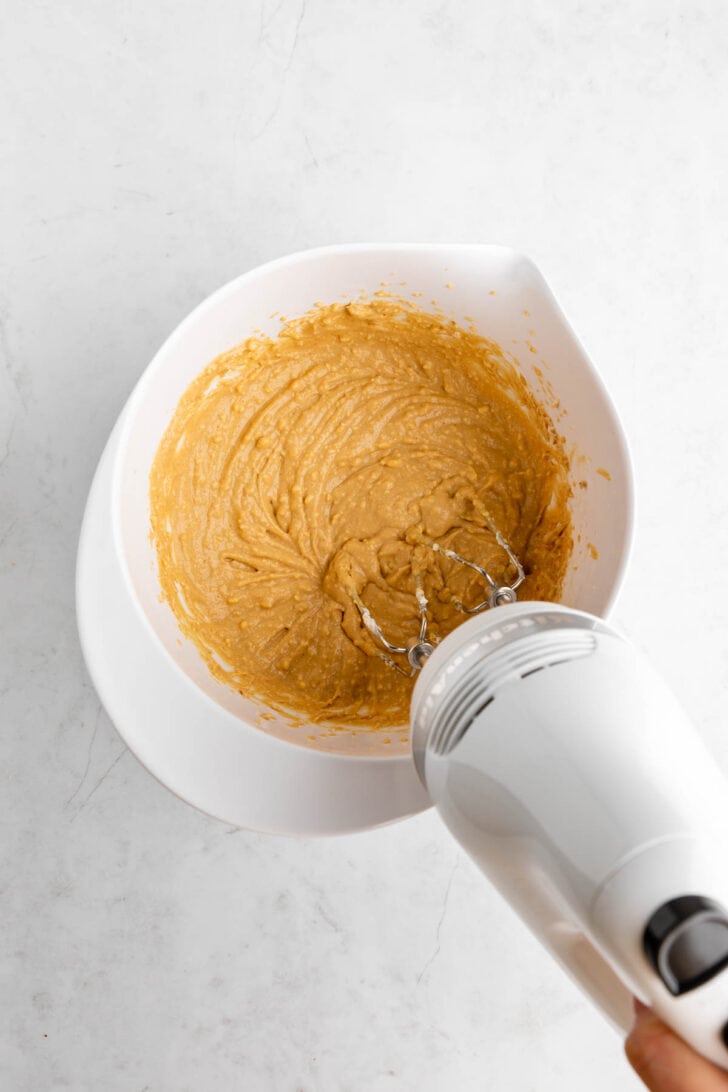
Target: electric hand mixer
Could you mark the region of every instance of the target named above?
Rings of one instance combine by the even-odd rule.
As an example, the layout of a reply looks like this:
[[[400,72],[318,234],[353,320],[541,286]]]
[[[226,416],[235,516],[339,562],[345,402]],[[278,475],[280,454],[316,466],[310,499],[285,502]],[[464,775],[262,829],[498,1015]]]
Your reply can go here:
[[[394,657],[405,658],[413,675],[422,668],[411,701],[412,752],[420,778],[447,827],[550,952],[616,1024],[629,1024],[630,992],[648,1002],[663,1019],[705,1056],[728,1069],[728,784],[664,682],[637,651],[609,625],[592,615],[549,603],[516,603],[516,589],[524,579],[523,569],[495,527],[491,529],[508,557],[512,578],[499,583],[486,570],[431,541],[426,546],[482,575],[489,591],[484,601],[463,611],[477,615],[453,631],[436,649],[428,639],[427,597],[418,578],[415,589],[421,621],[419,632],[402,647],[390,643],[360,598],[353,595],[365,625],[391,665],[404,672]]]
[[[546,947],[613,1021],[628,1027],[634,992],[704,1054],[728,1068],[728,787],[681,710],[652,669],[611,627],[593,615],[545,603],[515,603],[522,570],[504,542],[507,578],[499,581],[472,561],[466,563],[488,587],[486,598],[437,648],[429,636],[425,588],[415,586],[420,625],[407,644],[392,644],[360,601],[362,618],[384,656],[406,674],[420,670],[411,705],[413,757],[426,793],[406,756],[355,755],[300,745],[271,709],[261,732],[255,703],[216,682],[193,650],[186,646],[160,595],[150,538],[147,482],[155,453],[177,402],[202,365],[278,313],[301,314],[317,299],[337,299],[396,280],[432,299],[447,281],[449,304],[504,342],[537,329],[539,350],[550,362],[549,380],[570,407],[564,429],[576,449],[589,452],[590,466],[608,465],[618,472],[611,486],[594,474],[574,513],[581,532],[605,545],[588,581],[582,571],[566,591],[570,600],[599,612],[606,609],[619,580],[630,507],[627,460],[611,403],[541,275],[526,257],[503,247],[408,245],[328,248],[288,257],[235,279],[189,315],[146,370],[110,438],[90,494],[79,551],[78,616],[84,654],[99,694],[126,743],[158,779],[195,805],[236,825],[284,833],[328,833],[365,828],[415,813],[432,800],[449,828]]]

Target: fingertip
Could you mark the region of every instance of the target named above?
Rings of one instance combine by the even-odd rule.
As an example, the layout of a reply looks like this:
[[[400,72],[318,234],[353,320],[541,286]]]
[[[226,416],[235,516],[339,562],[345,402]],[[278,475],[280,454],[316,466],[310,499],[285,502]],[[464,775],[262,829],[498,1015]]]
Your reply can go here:
[[[728,1092],[728,1076],[692,1049],[658,1018],[652,1010],[642,1004],[635,1004],[635,1023],[623,1046],[628,1062],[647,1087],[654,1092],[683,1092],[698,1089],[702,1092]]]
[[[652,1072],[656,1066],[659,1067],[671,1045],[672,1033],[647,1006],[635,999],[635,1021],[633,1027],[625,1041],[624,1047],[627,1058],[634,1070],[645,1080],[647,1074]]]

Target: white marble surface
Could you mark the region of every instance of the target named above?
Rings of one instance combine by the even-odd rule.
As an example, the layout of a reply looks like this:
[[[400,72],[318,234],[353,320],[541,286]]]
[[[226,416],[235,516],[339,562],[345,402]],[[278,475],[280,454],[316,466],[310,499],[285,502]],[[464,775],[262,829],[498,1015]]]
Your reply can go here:
[[[546,3],[285,0],[98,4],[5,0],[0,65],[3,209],[0,236],[0,588],[2,620],[0,1087],[10,1090],[329,1092],[636,1089],[617,1039],[559,974],[430,814],[386,830],[330,841],[295,841],[236,832],[193,811],[162,789],[126,752],[94,695],[79,654],[73,607],[74,552],[85,495],[106,435],[136,378],[167,333],[194,304],[228,278],[269,258],[319,243],[365,240],[474,240],[510,243],[535,257],[610,385],[632,440],[640,497],[635,553],[617,618],[662,668],[728,769],[728,528],[726,390],[728,359],[728,130],[726,126],[728,9],[722,0]]]

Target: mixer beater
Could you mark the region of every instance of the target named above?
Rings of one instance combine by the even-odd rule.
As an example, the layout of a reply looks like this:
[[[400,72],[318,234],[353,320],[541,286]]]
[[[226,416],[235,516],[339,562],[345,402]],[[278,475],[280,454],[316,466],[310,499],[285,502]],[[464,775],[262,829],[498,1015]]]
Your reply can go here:
[[[389,641],[355,588],[346,589],[360,613],[363,624],[380,648],[377,653],[390,667],[407,677],[413,677],[422,667],[434,650],[437,638],[428,639],[429,616],[428,611],[429,602],[425,593],[421,572],[414,570],[415,593],[420,622],[418,635],[408,639],[404,645],[397,645]],[[457,610],[466,615],[475,615],[486,609],[517,602],[516,591],[525,579],[525,573],[522,565],[503,536],[494,524],[488,519],[488,525],[499,547],[503,550],[514,573],[511,579],[496,580],[492,574],[482,566],[465,558],[458,553],[421,534],[405,536],[414,543],[455,563],[467,567],[479,575],[486,582],[488,593],[485,598],[470,608],[454,595],[450,595],[450,601]],[[409,666],[409,671],[394,660],[392,656],[405,656]]]

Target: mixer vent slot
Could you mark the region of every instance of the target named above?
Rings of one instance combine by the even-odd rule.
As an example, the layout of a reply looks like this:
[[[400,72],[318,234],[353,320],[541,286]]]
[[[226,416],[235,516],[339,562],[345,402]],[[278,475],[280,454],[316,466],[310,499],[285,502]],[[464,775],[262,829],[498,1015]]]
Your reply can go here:
[[[553,631],[534,634],[507,645],[481,658],[476,656],[473,662],[460,677],[456,677],[435,714],[429,736],[428,748],[437,754],[446,755],[459,743],[476,718],[495,700],[499,687],[515,678],[526,678],[546,668],[589,655],[596,648],[596,639],[592,631],[580,630]]]

